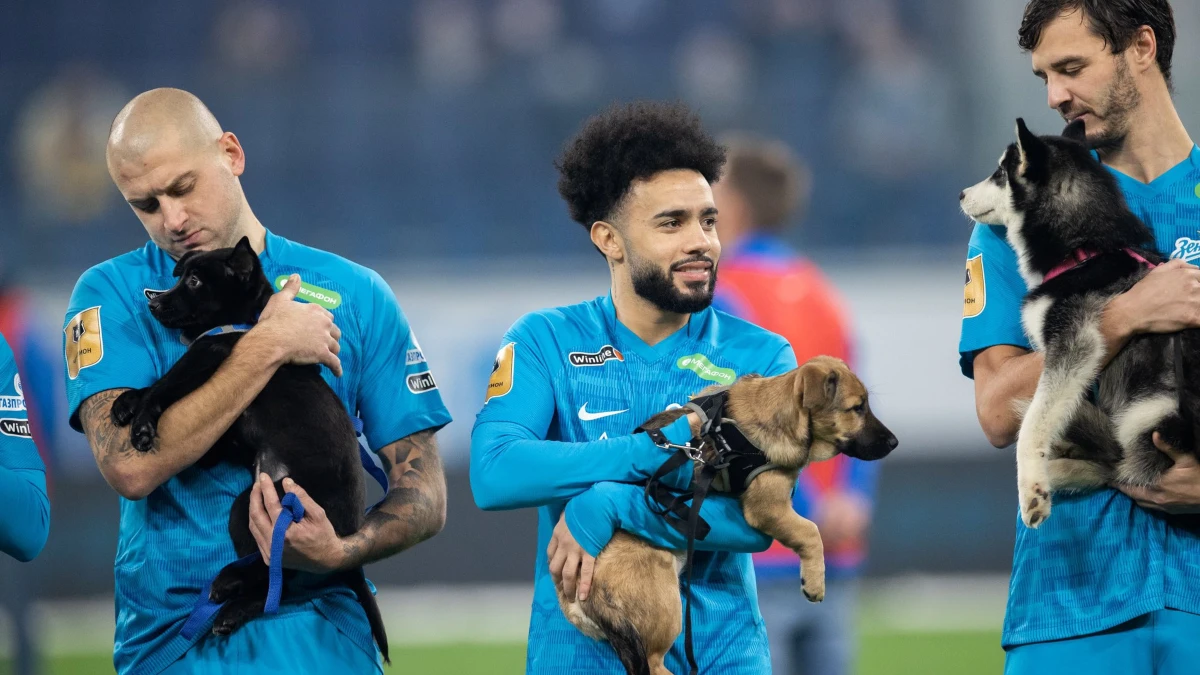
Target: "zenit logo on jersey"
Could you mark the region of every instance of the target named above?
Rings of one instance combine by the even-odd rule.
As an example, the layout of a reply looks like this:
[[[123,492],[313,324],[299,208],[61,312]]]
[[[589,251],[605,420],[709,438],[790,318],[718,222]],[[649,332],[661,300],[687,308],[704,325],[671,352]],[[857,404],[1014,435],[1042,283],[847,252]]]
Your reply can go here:
[[[410,375],[405,379],[409,390],[416,394],[425,393],[438,388],[430,371],[423,372]]]
[[[69,378],[76,379],[81,369],[96,365],[103,359],[103,343],[101,334],[100,307],[96,306],[82,311],[71,320],[64,330],[65,336],[65,357]]]
[[[147,301],[152,301],[157,297],[169,291],[166,290],[158,290],[146,288],[143,291]]]
[[[32,438],[31,428],[28,420],[7,418],[0,418],[0,433],[9,436],[27,438]]]
[[[624,361],[624,358],[620,351],[610,345],[605,345],[598,351],[594,353],[576,352],[569,353],[568,360],[574,367],[593,366],[600,366],[610,360]]]
[[[971,318],[979,315],[983,311],[986,300],[986,291],[982,258],[982,253],[966,261],[963,318]]]
[[[1200,241],[1186,237],[1181,237],[1175,241],[1175,248],[1171,254],[1170,258],[1175,258],[1190,262],[1200,257]]]

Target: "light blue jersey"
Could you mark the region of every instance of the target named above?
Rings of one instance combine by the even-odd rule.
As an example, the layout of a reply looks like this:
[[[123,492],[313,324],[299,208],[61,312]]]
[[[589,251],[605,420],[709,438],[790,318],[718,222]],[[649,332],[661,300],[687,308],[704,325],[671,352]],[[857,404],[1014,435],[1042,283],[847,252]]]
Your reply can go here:
[[[645,435],[631,432],[657,412],[682,404],[704,387],[729,383],[744,374],[776,375],[797,367],[792,349],[781,337],[712,308],[692,315],[686,327],[651,347],[617,320],[610,295],[589,302],[532,313],[519,320],[505,335],[472,436],[471,479],[476,502],[484,509],[538,507],[539,519],[534,596],[525,670],[530,674],[617,675],[625,673],[610,645],[584,636],[561,614],[545,551],[565,507],[568,528],[586,551],[596,556],[618,528],[632,532],[660,546],[682,550],[686,540],[648,507],[641,487],[633,483],[647,479],[669,456]],[[712,495],[703,505],[702,514],[713,528],[704,541],[698,541],[692,590],[695,649],[700,671],[716,675],[769,673],[770,661],[765,629],[758,607],[750,552],[765,550],[772,540],[747,525],[736,498]],[[663,430],[672,443],[684,443],[692,436],[686,418],[682,418]],[[665,659],[672,672],[686,672],[682,635]],[[690,465],[681,473],[683,484],[690,478]]]
[[[1053,516],[1035,530],[1025,527],[1017,516],[1015,550],[1003,636],[1004,647],[1080,636],[1114,627],[1140,615],[1167,607],[1200,614],[1200,535],[1174,526],[1158,513],[1141,508],[1117,490],[1105,488],[1083,494],[1055,494]],[[973,359],[979,351],[998,344],[1030,348],[1020,322],[1020,304],[1027,289],[1018,271],[1016,255],[1005,239],[1003,227],[976,224],[969,246],[963,323],[959,350],[963,374],[973,378]],[[1200,258],[1200,149],[1194,147],[1190,157],[1147,185],[1112,170],[1131,209],[1153,230],[1158,249],[1165,255],[1191,261]]]
[[[120,499],[121,517],[115,568],[116,629],[113,661],[119,673],[157,673],[176,660],[194,644],[178,634],[202,591],[223,566],[237,558],[228,533],[229,512],[236,496],[252,484],[251,470],[222,463],[210,469],[188,468],[139,501]],[[341,332],[339,354],[344,374],[338,379],[325,367],[320,371],[351,414],[361,416],[369,446],[375,450],[414,433],[451,422],[422,353],[393,292],[377,273],[332,254],[301,245],[268,232],[261,262],[267,276],[278,290],[289,274],[298,273],[305,284],[297,298],[329,307]],[[147,298],[174,285],[174,260],[150,242],[143,248],[97,265],[81,275],[71,298],[63,333],[71,425],[79,430],[78,412],[81,402],[104,389],[147,387],[160,379],[185,351],[179,331],[164,328],[149,314]],[[350,589],[323,589],[312,605],[343,634],[374,656],[376,652],[365,615]],[[197,631],[197,641],[209,631]]]
[[[23,386],[17,368],[13,353],[3,335],[0,335],[0,551],[22,561],[30,561],[42,550],[48,535],[50,514],[46,487],[45,466],[36,447],[28,418]]]

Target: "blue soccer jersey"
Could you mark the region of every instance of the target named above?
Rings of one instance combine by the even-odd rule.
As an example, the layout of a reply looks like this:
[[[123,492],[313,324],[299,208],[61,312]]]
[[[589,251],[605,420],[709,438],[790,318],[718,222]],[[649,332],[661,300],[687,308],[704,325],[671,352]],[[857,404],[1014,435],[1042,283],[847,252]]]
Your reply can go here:
[[[1139,615],[1166,607],[1200,614],[1200,590],[1194,582],[1200,572],[1200,535],[1171,525],[1157,513],[1140,508],[1120,492],[1107,488],[1080,494],[1055,494],[1053,516],[1035,530],[1025,527],[1017,516],[1015,549],[1003,635],[1004,647],[1074,637],[1108,629]],[[970,240],[966,269],[963,323],[960,342],[960,365],[965,376],[973,377],[973,359],[978,352],[994,345],[1030,346],[1021,326],[1020,305],[1027,288],[1018,271],[1015,251],[1007,244],[1003,227],[977,224]],[[1200,148],[1195,148],[1187,159],[1147,185],[1113,170],[1130,208],[1152,228],[1158,249],[1165,255],[1191,261],[1200,258]]]
[[[157,673],[182,655],[208,628],[189,641],[178,634],[202,591],[223,566],[237,558],[228,533],[229,512],[236,496],[252,484],[251,470],[222,463],[210,469],[187,468],[139,501],[120,499],[121,515],[115,570],[116,630],[113,661],[120,673]],[[292,273],[298,273],[304,285],[297,298],[327,307],[342,332],[339,352],[344,374],[338,379],[325,367],[320,371],[350,412],[362,418],[369,446],[375,450],[418,431],[440,428],[451,420],[407,321],[391,290],[377,273],[332,254],[307,247],[268,232],[261,260],[264,272],[278,290]],[[149,312],[147,301],[155,292],[173,287],[175,261],[151,242],[142,248],[98,265],[83,273],[71,297],[64,330],[68,401],[72,426],[79,430],[78,409],[83,400],[106,389],[147,387],[161,378],[186,350],[179,331],[163,328]],[[365,614],[348,588],[322,589],[313,606],[348,637],[373,654],[375,649]]]
[[[22,561],[29,561],[41,551],[48,535],[50,513],[46,487],[45,466],[37,450],[28,418],[23,386],[18,373],[14,355],[4,337],[0,334],[0,506],[0,551]]]
[[[797,367],[791,348],[781,337],[712,308],[692,315],[686,327],[651,347],[617,320],[610,295],[592,301],[525,315],[505,334],[472,436],[471,477],[476,503],[487,509],[538,507],[539,517],[535,586],[526,665],[527,673],[620,674],[625,672],[610,645],[582,635],[561,613],[545,553],[554,528],[565,509],[570,532],[589,553],[597,555],[618,528],[635,533],[660,546],[683,550],[686,540],[647,507],[642,488],[634,483],[648,478],[669,456],[644,434],[631,434],[639,424],[668,407],[678,406],[707,386],[730,383],[743,374],[776,375]],[[770,660],[764,625],[758,607],[750,552],[766,549],[771,539],[747,526],[736,498],[715,495],[706,501],[701,512],[714,529],[697,547],[693,588],[693,618],[697,660],[703,672],[717,674],[769,672]],[[666,666],[676,672],[686,672],[682,635],[667,657]],[[672,442],[683,443],[692,435],[683,417],[663,431]]]

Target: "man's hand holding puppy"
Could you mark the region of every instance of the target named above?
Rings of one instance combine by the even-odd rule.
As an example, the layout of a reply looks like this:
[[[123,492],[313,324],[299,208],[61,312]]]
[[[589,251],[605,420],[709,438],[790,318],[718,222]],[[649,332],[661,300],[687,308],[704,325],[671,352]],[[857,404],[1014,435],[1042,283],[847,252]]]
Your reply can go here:
[[[609,517],[603,529],[608,536],[593,537],[591,544],[597,554],[591,554],[574,538],[566,521],[565,508],[554,530],[547,551],[547,558],[555,585],[569,596],[575,595],[577,587],[579,600],[586,600],[590,589],[596,556],[618,528]],[[597,515],[606,516],[610,511],[604,504],[596,504],[597,498],[604,499],[602,492],[614,492],[614,482],[600,491],[590,490],[573,499],[576,509],[583,509]],[[700,433],[701,423],[700,417],[694,412],[689,412],[686,416],[690,424],[693,437]],[[690,477],[690,465],[686,465],[688,469]]]

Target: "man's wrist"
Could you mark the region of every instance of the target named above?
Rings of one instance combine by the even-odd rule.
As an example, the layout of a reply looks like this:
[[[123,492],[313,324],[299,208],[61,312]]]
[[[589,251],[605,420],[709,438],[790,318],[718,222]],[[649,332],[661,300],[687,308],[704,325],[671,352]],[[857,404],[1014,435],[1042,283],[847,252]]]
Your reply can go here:
[[[273,369],[277,369],[287,362],[287,354],[283,347],[270,335],[269,330],[262,323],[254,327],[239,340],[238,345],[256,356],[256,360]]]
[[[1101,316],[1101,333],[1116,340],[1118,344],[1122,344],[1136,333],[1141,332],[1142,327],[1135,323],[1134,316],[1127,309],[1126,294],[1121,294],[1114,297],[1105,307]]]

